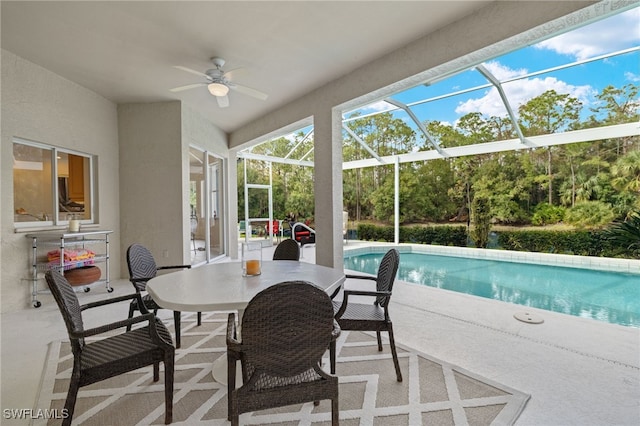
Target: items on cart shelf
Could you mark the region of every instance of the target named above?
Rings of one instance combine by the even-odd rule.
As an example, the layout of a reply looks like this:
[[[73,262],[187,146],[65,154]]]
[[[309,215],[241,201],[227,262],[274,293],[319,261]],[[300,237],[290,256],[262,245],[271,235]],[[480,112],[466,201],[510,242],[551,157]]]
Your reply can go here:
[[[89,284],[98,281],[101,277],[101,270],[96,266],[84,266],[75,268],[64,271],[64,276],[67,280],[72,286],[81,286]]]
[[[95,263],[95,252],[89,249],[64,249],[64,269],[66,270],[91,265]],[[48,265],[49,269],[59,268],[61,259],[61,249],[57,249],[48,252],[47,255]]]

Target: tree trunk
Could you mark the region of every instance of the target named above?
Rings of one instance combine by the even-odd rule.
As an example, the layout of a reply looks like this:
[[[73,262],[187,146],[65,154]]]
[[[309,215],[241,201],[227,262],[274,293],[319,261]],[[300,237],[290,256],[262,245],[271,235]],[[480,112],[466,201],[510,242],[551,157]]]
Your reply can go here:
[[[548,150],[548,176],[549,180],[548,191],[548,201],[549,205],[553,205],[552,186],[552,181],[553,177],[552,173],[551,152],[551,147],[549,147]]]

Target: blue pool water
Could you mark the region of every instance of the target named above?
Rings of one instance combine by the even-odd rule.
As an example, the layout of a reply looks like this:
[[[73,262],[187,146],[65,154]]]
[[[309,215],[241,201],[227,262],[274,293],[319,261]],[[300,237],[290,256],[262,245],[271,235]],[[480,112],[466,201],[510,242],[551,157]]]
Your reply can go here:
[[[640,327],[640,275],[636,274],[608,272],[573,268],[433,255],[418,253],[401,253],[397,279],[404,281],[547,310],[633,327]],[[384,253],[373,253],[344,257],[344,268],[376,275],[379,263]]]

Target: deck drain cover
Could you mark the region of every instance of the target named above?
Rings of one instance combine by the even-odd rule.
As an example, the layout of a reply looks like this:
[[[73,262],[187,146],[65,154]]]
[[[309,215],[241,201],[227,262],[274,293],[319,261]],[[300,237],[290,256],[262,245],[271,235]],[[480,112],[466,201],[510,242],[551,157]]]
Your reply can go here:
[[[515,316],[513,317],[520,321],[531,324],[540,324],[544,322],[544,321],[541,317],[529,312],[519,312],[513,315]]]

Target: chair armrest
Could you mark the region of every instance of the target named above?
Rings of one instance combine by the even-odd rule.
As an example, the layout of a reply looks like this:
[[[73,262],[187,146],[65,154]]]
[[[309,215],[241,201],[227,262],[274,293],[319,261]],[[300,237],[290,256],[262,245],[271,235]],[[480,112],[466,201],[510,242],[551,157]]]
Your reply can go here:
[[[236,313],[233,312],[228,314],[227,333],[226,337],[227,345],[230,346],[239,345],[240,343],[237,339]]]
[[[175,265],[173,266],[161,266],[156,268],[157,270],[176,269],[191,269],[191,265]]]
[[[80,310],[82,311],[93,308],[111,304],[116,303],[127,300],[132,300],[130,299],[138,298],[138,304],[142,304],[141,296],[137,293],[133,293],[128,295],[120,296],[112,298],[100,300],[95,302],[88,303],[80,306]]]
[[[338,286],[330,296],[330,299],[335,299],[335,297],[341,292],[339,291],[343,289],[343,285],[341,284],[342,285]]]
[[[377,276],[373,276],[357,275],[347,274],[344,276],[348,279],[365,279],[370,280],[377,281]]]
[[[346,299],[349,295],[368,296],[391,296],[392,293],[388,291],[377,291],[355,290],[345,290],[343,294],[345,294],[344,295]]]
[[[392,293],[387,291],[374,291],[352,290],[345,290],[343,293],[343,298],[341,306],[337,312],[334,316],[337,319],[341,318],[347,308],[349,296],[351,295],[358,296],[369,296],[373,297],[386,296],[391,296]]]
[[[171,340],[168,342],[158,333],[157,328],[157,323],[161,323],[161,320],[157,318],[154,314],[147,314],[149,315],[153,315],[154,318],[155,319],[149,322],[149,335],[154,343],[160,346],[164,346],[166,348],[170,348],[175,349]],[[170,335],[168,339],[171,339]]]
[[[76,338],[83,338],[95,335],[100,334],[113,330],[146,321],[152,323],[155,318],[155,315],[150,313],[146,314],[111,323],[79,332],[71,332],[71,337]],[[155,324],[152,325],[155,331]]]

